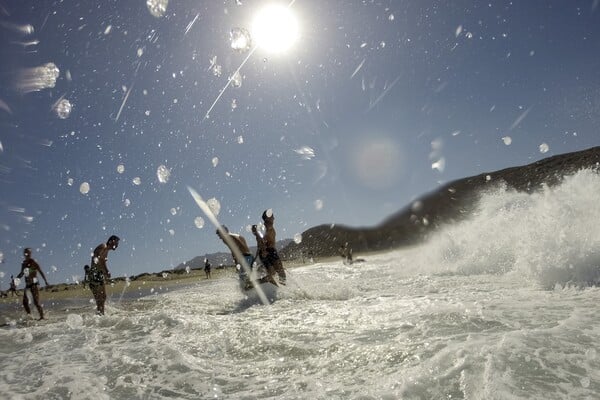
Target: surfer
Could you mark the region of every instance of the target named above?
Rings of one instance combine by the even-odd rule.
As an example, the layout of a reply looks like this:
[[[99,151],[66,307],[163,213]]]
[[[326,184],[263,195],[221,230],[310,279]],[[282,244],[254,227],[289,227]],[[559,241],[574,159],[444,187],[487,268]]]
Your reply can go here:
[[[25,248],[23,252],[25,258],[23,262],[22,261],[21,271],[17,276],[17,278],[25,277],[25,289],[23,295],[23,305],[27,314],[31,314],[31,310],[29,305],[28,290],[33,298],[33,302],[39,313],[39,318],[40,320],[44,319],[43,309],[39,300],[39,283],[37,277],[38,271],[45,282],[46,286],[49,286],[48,282],[44,273],[39,265],[31,256],[32,250],[29,248]]]
[[[274,215],[271,209],[269,209],[263,212],[262,217],[266,229],[265,233],[264,240],[266,254],[263,263],[267,271],[274,271],[278,276],[279,283],[285,285],[286,283],[286,274],[279,256],[276,249],[276,232],[274,228]]]
[[[227,227],[223,225],[216,232],[218,236],[227,246],[231,252],[233,260],[238,268],[240,281],[241,281],[244,290],[252,288],[252,284],[245,270],[243,263],[245,260],[247,268],[251,269],[253,264],[254,260],[244,237],[238,234],[230,233]],[[243,260],[239,258],[243,256]]]
[[[88,284],[93,294],[97,308],[97,313],[100,315],[104,315],[106,297],[105,282],[111,276],[106,264],[109,250],[116,250],[119,244],[120,238],[115,235],[109,237],[108,241],[97,246],[93,253],[88,276]]]

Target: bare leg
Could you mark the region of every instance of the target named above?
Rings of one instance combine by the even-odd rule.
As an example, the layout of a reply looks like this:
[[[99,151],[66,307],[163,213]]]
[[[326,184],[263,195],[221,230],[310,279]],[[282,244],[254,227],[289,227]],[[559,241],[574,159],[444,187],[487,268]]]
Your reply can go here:
[[[23,305],[25,310],[27,314],[31,314],[31,311],[29,305],[29,300],[27,294],[27,288],[25,288],[23,294]]]
[[[39,312],[40,320],[45,318],[44,317],[43,309],[42,307],[39,300],[39,290],[36,284],[31,289],[34,304]]]

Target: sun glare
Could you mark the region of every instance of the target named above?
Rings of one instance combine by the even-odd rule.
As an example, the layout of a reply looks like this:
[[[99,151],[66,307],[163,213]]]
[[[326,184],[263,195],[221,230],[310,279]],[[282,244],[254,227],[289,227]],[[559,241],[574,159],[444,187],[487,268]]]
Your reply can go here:
[[[297,20],[289,7],[281,4],[272,4],[265,7],[258,12],[255,17],[252,26],[252,36],[255,43],[261,48],[271,53],[280,53],[289,49],[297,40],[299,36],[299,29]]]

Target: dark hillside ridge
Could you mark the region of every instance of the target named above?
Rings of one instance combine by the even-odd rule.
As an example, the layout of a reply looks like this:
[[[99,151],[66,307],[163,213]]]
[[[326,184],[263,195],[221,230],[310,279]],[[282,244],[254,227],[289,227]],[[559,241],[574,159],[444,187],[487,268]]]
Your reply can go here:
[[[281,251],[280,255],[287,260],[309,257],[326,257],[338,254],[338,249],[347,241],[355,253],[388,250],[421,242],[431,233],[444,224],[466,219],[477,205],[478,200],[484,191],[502,185],[510,189],[530,193],[541,189],[544,185],[551,186],[559,184],[565,176],[571,175],[582,169],[593,169],[597,171],[600,164],[600,147],[594,147],[586,150],[553,156],[524,166],[518,166],[453,181],[427,194],[388,218],[378,225],[370,228],[354,228],[341,225],[322,225],[308,229],[302,235],[302,242],[298,244],[292,242]]]

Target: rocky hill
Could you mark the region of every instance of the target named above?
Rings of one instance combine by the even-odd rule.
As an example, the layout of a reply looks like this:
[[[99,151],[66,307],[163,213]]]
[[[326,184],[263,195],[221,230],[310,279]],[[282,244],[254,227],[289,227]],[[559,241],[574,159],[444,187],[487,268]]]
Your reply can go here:
[[[443,224],[464,219],[469,216],[483,191],[497,185],[503,184],[518,191],[531,192],[538,190],[544,185],[552,186],[561,182],[564,177],[586,168],[598,170],[600,163],[600,146],[581,151],[553,156],[528,165],[509,168],[453,181],[426,195],[404,208],[375,227],[357,228],[334,224],[317,226],[309,229],[302,234],[302,242],[298,244],[292,242],[281,251],[280,255],[287,260],[305,257],[320,257],[337,255],[339,247],[347,241],[355,253],[373,251],[387,250],[417,243],[425,239],[427,235]]]

